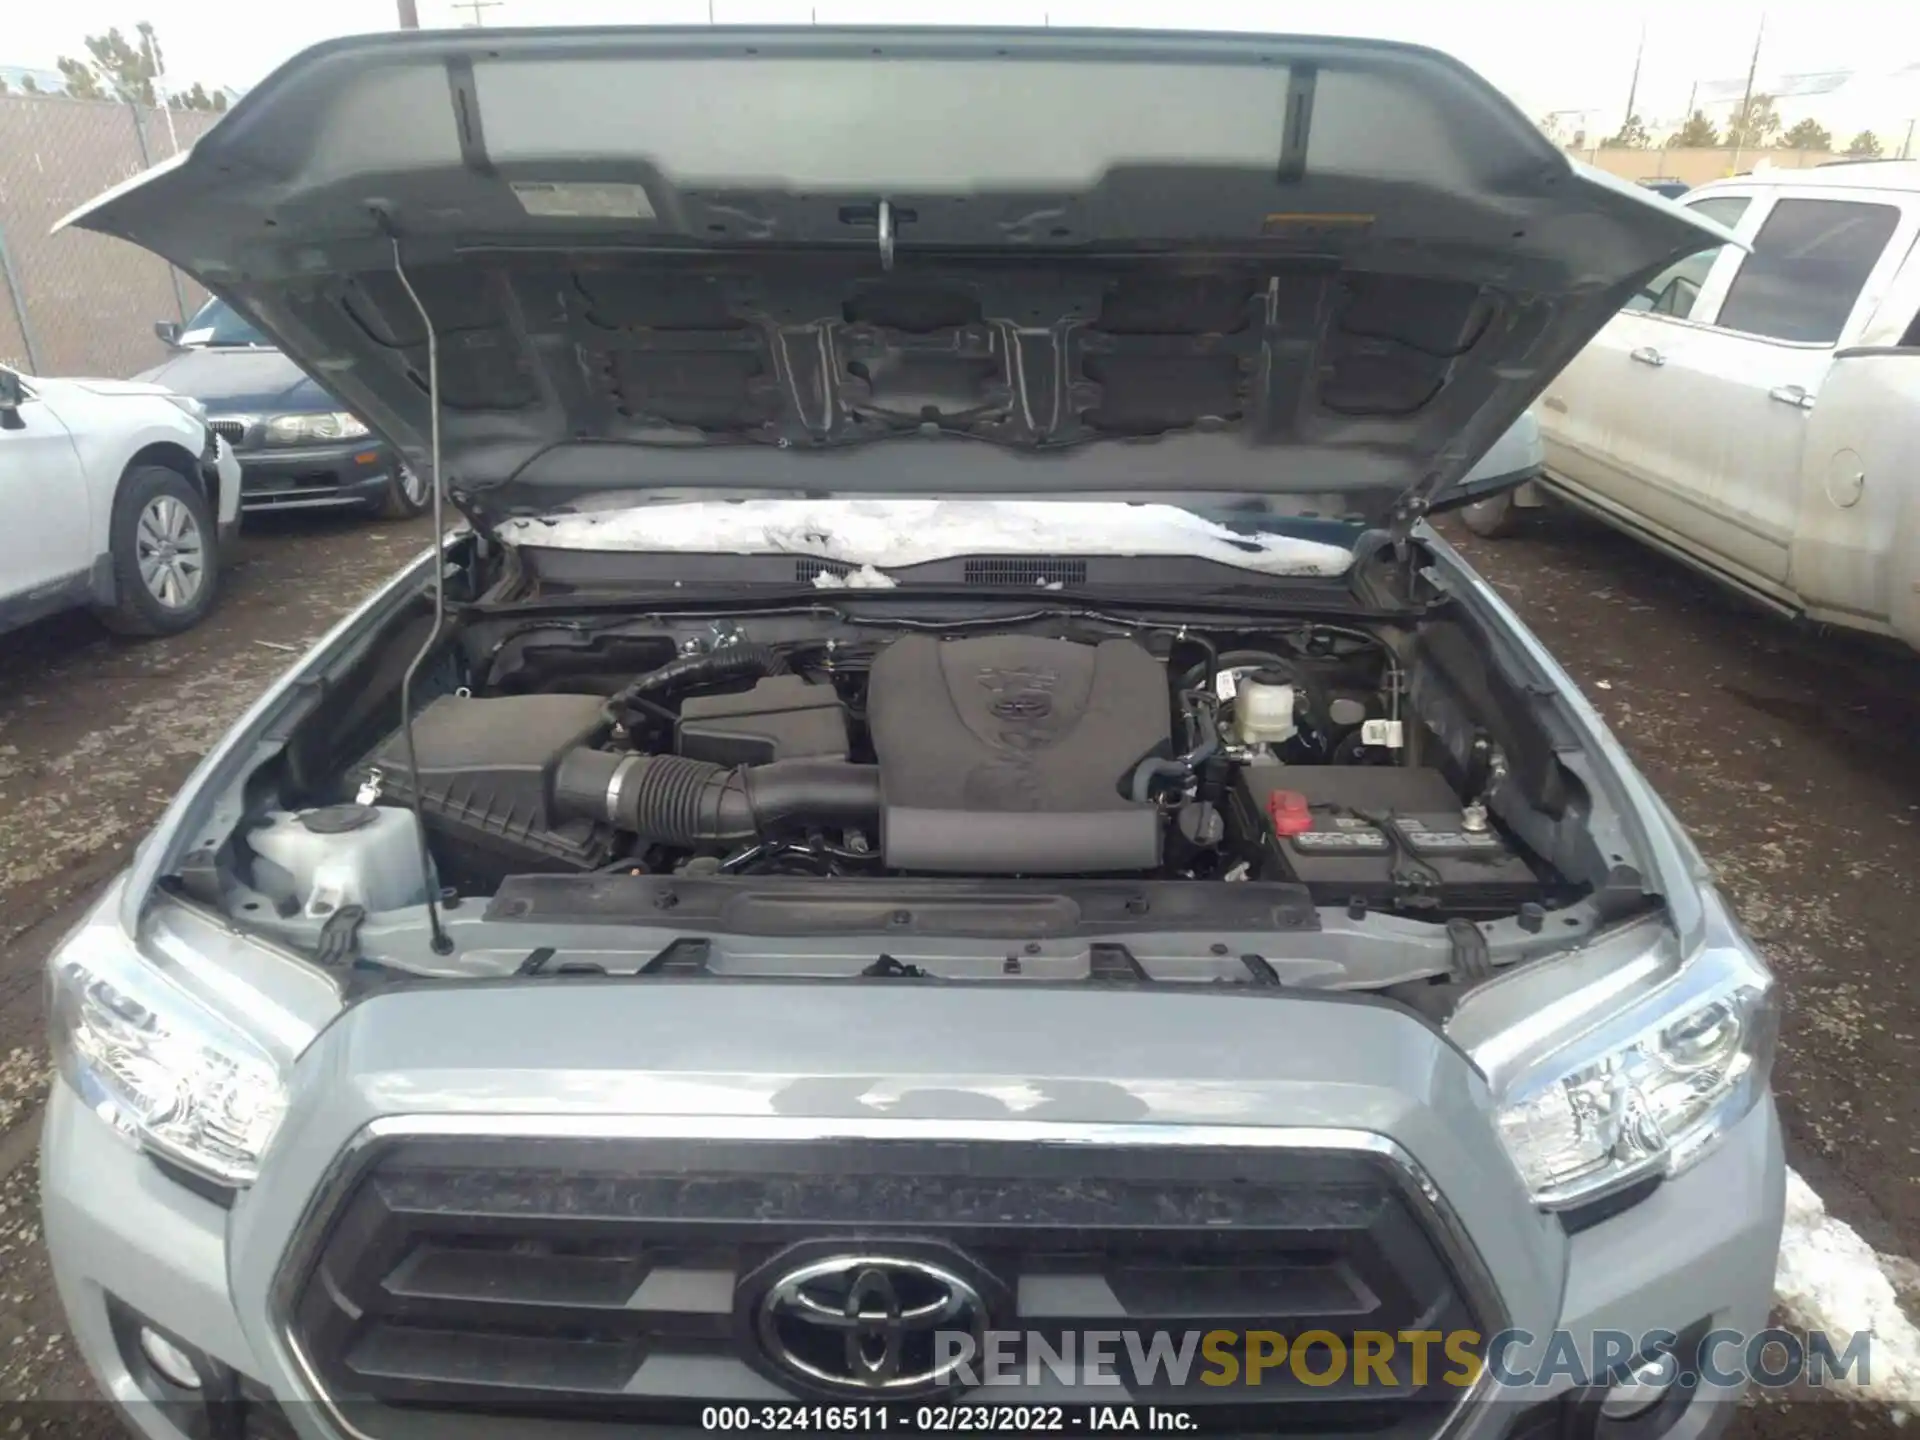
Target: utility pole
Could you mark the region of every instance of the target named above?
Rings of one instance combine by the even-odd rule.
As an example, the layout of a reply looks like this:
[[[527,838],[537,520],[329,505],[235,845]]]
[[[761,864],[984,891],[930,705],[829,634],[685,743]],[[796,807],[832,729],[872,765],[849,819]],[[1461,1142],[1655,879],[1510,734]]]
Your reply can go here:
[[[416,30],[420,28],[417,7],[417,0],[397,0],[398,16],[398,24],[401,29]]]
[[[152,84],[156,103],[165,119],[173,152],[178,155],[180,148],[170,105],[167,97],[162,57],[151,30],[140,31],[144,55],[153,70]]]
[[[1730,173],[1738,173],[1738,168],[1750,121],[1750,110],[1765,24],[1766,13],[1762,12],[1752,54],[1743,97],[1736,119],[1737,129]]]
[[[499,7],[505,0],[456,0],[450,8],[457,10],[466,10],[471,12],[472,18],[470,24],[476,28],[485,25],[481,12],[486,9]]]
[[[1905,160],[1909,158],[1915,129],[1916,120],[1910,117],[1908,124],[1906,134],[1902,144],[1899,158]]]
[[[1646,40],[1646,24],[1643,18],[1639,39],[1621,131],[1624,133],[1632,123]]]

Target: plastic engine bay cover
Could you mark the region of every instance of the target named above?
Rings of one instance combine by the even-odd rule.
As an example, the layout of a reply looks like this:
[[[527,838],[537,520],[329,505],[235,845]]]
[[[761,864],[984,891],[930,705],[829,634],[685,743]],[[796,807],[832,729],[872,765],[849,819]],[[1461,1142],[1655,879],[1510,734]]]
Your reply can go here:
[[[890,644],[874,661],[870,676],[868,719],[882,780],[881,839],[887,865],[907,870],[996,874],[1062,874],[1149,870],[1160,864],[1161,827],[1154,807],[1133,803],[1124,792],[1133,770],[1147,755],[1169,753],[1171,742],[1167,681],[1160,663],[1132,641],[1112,640],[1095,645],[1018,635],[946,640],[911,634]]]

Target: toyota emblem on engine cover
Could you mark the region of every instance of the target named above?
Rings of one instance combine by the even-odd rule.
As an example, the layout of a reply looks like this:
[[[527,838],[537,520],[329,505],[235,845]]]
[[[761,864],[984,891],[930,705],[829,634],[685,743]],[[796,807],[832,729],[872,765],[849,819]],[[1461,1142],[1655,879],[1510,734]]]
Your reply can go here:
[[[753,1329],[765,1363],[787,1383],[841,1395],[902,1396],[935,1394],[949,1386],[959,1365],[977,1353],[986,1327],[987,1305],[978,1288],[954,1270],[931,1261],[877,1252],[828,1256],[778,1273],[759,1300]],[[971,1345],[935,1339],[941,1334],[969,1337]]]
[[[1052,714],[1052,702],[1049,696],[1042,693],[1030,691],[1009,695],[993,701],[990,706],[991,713],[998,718],[1017,721],[1043,719]]]

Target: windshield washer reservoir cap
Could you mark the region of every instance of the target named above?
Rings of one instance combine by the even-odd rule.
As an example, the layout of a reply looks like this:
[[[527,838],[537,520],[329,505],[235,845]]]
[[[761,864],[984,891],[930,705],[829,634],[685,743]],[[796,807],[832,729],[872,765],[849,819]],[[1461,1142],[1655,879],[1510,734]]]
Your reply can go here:
[[[310,833],[320,835],[334,835],[347,833],[366,827],[376,819],[378,813],[373,806],[354,803],[347,803],[323,807],[303,812],[299,817],[300,825]]]

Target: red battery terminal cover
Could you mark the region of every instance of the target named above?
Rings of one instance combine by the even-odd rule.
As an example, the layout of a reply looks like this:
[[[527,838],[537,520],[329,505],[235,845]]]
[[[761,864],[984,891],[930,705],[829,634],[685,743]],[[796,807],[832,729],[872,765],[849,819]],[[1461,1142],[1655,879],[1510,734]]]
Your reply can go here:
[[[1307,798],[1299,792],[1281,790],[1270,793],[1266,802],[1274,834],[1282,837],[1301,834],[1312,829],[1313,823]]]

